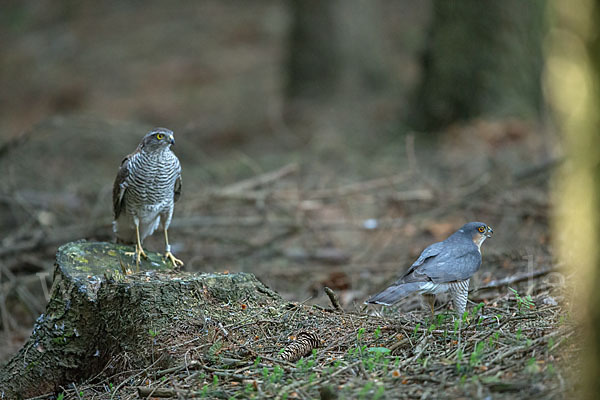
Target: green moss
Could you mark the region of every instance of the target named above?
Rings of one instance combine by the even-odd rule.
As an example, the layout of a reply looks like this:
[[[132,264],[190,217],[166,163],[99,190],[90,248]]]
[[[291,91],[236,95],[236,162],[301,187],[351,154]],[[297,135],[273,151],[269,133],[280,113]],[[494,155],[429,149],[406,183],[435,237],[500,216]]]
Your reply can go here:
[[[63,345],[67,342],[65,337],[63,336],[59,336],[52,339],[52,342],[57,345]]]
[[[130,255],[124,253],[133,251],[133,246],[129,246],[102,242],[93,242],[79,241],[77,242],[69,243],[61,247],[58,252],[59,262],[63,262],[72,265],[70,272],[76,277],[80,274],[85,276],[94,275],[102,276],[106,275],[121,280],[123,277],[123,269],[137,270],[134,258]],[[142,259],[139,267],[140,271],[168,271],[172,269],[171,263],[165,261],[159,253],[146,251],[149,259]]]

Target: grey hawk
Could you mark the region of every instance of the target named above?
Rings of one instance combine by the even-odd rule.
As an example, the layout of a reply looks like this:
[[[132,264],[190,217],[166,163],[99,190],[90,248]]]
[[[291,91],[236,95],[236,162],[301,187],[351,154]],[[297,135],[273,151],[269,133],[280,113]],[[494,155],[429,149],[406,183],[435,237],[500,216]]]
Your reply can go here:
[[[174,266],[180,266],[184,263],[172,255],[167,232],[172,219],[174,204],[181,195],[181,167],[178,159],[171,149],[175,142],[173,132],[164,128],[155,128],[145,135],[135,151],[124,158],[121,164],[113,186],[113,210],[114,216],[113,229],[116,235],[117,243],[135,244],[135,252],[129,253],[135,255],[136,265],[139,269],[140,257],[147,258],[142,246],[144,239],[150,235],[161,225],[164,232],[165,246],[165,258],[171,261]]]
[[[466,307],[470,278],[480,267],[482,262],[481,251],[481,245],[493,232],[492,228],[482,222],[471,222],[466,224],[444,241],[433,244],[426,248],[403,276],[386,289],[368,299],[365,303],[374,304],[392,305],[404,297],[414,292],[423,294],[428,301],[433,315],[435,295],[444,292],[450,292],[455,311],[462,317]]]

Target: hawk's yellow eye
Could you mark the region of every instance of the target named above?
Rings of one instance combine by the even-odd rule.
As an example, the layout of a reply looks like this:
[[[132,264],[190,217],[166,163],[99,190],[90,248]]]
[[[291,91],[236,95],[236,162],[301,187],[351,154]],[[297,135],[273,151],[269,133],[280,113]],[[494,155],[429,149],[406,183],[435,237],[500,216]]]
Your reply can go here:
[[[483,233],[484,233],[485,229],[485,227],[483,226],[481,226],[478,228],[478,232]]]
[[[160,133],[156,135],[157,139],[162,140],[165,136],[164,134]]]

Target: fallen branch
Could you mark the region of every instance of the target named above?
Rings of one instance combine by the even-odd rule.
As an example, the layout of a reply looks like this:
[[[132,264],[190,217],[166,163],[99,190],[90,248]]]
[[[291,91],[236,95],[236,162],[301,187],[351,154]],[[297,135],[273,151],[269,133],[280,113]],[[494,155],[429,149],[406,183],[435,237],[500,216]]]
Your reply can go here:
[[[550,338],[557,336],[569,336],[574,332],[572,331],[568,333],[564,331],[557,330],[537,339],[536,339],[525,345],[516,346],[511,348],[505,352],[497,355],[488,363],[493,364],[498,361],[500,361],[517,353],[531,349],[536,345],[540,343],[544,343],[548,342]]]
[[[483,286],[474,289],[470,291],[471,293],[483,290],[496,288],[509,285],[518,282],[538,277],[556,271],[556,267],[548,267],[543,269],[524,273],[515,275],[500,279],[491,281],[487,284]]]
[[[59,228],[49,231],[38,230],[29,238],[18,242],[0,247],[0,257],[35,249],[51,246],[55,246],[78,237],[96,237],[105,238],[110,230],[110,226],[108,222],[100,221],[94,224],[85,224]]]
[[[341,306],[337,297],[337,296],[333,290],[328,287],[324,287],[324,291],[330,300],[335,310],[342,312],[343,312],[343,308]]]
[[[410,176],[410,174],[399,174],[393,176],[375,179],[362,182],[353,183],[345,186],[342,186],[338,188],[317,190],[308,194],[308,197],[312,199],[323,198],[327,198],[341,196],[345,196],[363,192],[370,191],[384,187],[387,187],[399,184],[406,181]]]
[[[272,183],[284,177],[297,172],[299,168],[296,162],[285,166],[277,170],[253,177],[233,184],[225,187],[212,193],[212,196],[221,197],[227,197],[262,186]]]
[[[194,391],[178,389],[157,388],[147,387],[138,387],[137,389],[139,398],[185,398],[206,397],[207,393],[202,391]],[[213,398],[222,398],[226,399],[229,397],[222,391],[217,391],[211,390],[209,394]]]
[[[432,201],[435,196],[432,190],[426,189],[418,189],[414,190],[409,190],[405,191],[397,192],[389,196],[389,200],[400,203],[410,201]]]

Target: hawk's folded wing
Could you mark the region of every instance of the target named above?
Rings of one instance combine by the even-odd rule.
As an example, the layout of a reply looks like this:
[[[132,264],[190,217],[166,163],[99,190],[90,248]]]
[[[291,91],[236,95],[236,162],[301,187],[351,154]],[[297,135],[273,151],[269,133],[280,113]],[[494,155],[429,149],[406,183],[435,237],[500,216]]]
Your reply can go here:
[[[124,195],[127,189],[125,182],[129,174],[129,163],[131,155],[126,156],[121,163],[121,164],[113,185],[113,213],[115,221],[119,216],[125,209],[125,202],[123,201]]]

